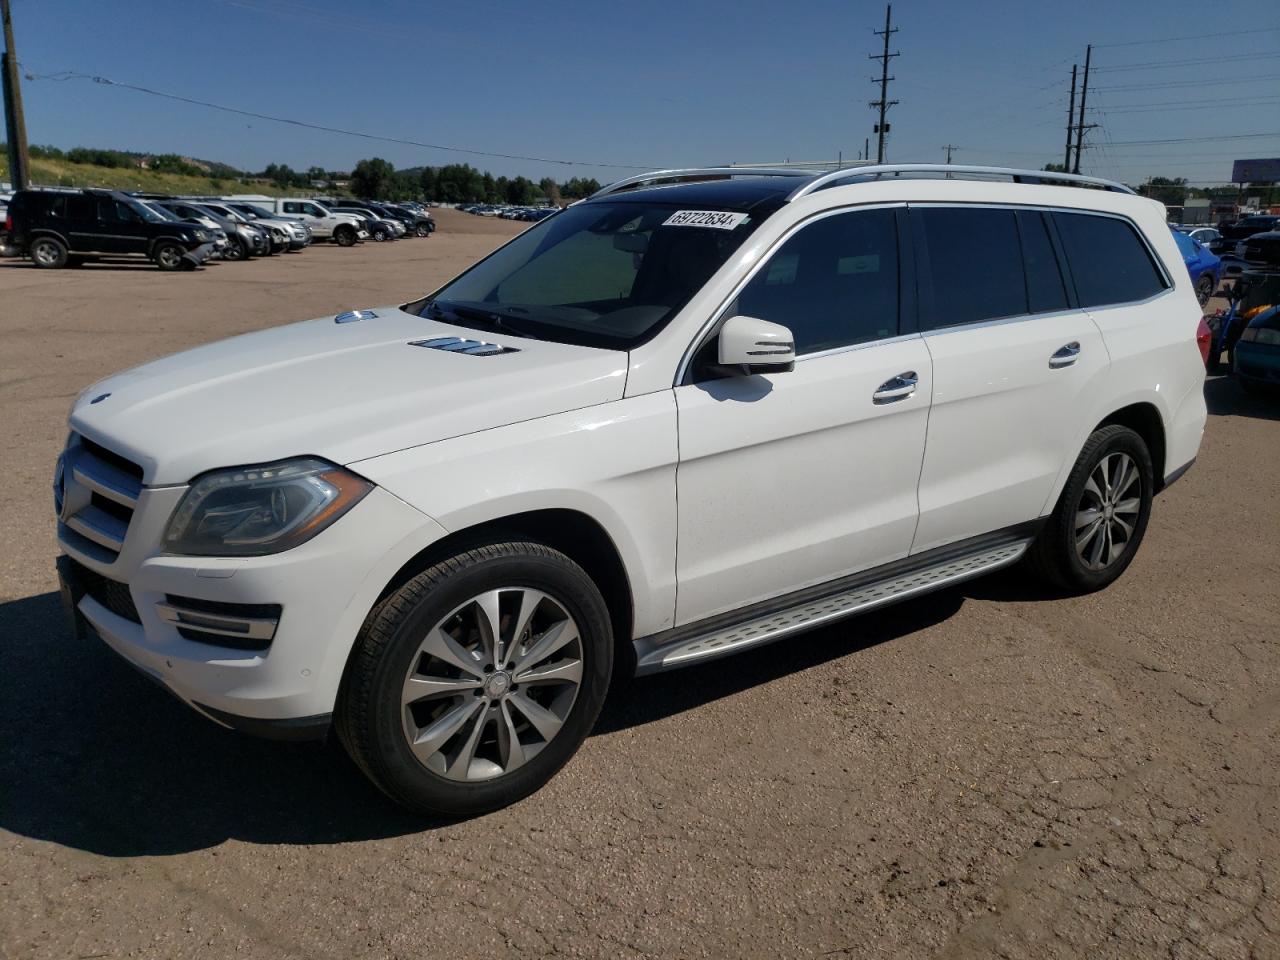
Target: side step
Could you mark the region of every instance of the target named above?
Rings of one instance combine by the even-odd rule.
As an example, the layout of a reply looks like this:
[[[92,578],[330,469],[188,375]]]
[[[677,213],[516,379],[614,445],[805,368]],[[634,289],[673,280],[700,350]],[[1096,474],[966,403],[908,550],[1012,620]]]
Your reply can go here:
[[[670,670],[761,646],[804,630],[992,572],[1020,560],[1033,540],[1025,537],[962,554],[943,557],[902,569],[902,562],[891,565],[896,572],[850,578],[831,585],[835,590],[814,598],[811,591],[803,591],[805,598],[779,608],[788,598],[773,602],[770,609],[726,623],[723,617],[713,618],[714,624],[707,626],[695,624],[636,640],[637,676]]]

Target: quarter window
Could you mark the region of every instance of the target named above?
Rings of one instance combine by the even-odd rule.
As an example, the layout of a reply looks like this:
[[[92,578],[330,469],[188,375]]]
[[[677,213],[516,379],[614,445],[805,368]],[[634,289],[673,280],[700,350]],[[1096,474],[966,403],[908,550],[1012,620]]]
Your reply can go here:
[[[1071,270],[1081,308],[1131,302],[1146,299],[1164,290],[1166,285],[1146,246],[1129,223],[1116,217],[1057,212],[1053,214]]]
[[[742,290],[730,312],[786,325],[794,335],[797,355],[895,336],[899,328],[899,264],[896,215],[892,208],[836,214],[807,225],[787,240]]]
[[[1009,209],[950,207],[925,207],[912,211],[913,228],[919,229],[927,254],[932,294],[932,327],[945,327],[1027,314],[1029,310],[1022,254],[1014,211]]]

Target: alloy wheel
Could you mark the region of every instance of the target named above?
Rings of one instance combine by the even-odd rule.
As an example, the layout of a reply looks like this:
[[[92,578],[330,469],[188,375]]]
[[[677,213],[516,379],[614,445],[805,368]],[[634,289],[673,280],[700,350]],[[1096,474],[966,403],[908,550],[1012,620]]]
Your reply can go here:
[[[57,262],[59,255],[58,249],[51,241],[38,241],[33,246],[31,250],[32,258],[39,264],[43,266],[48,266]]]
[[[531,760],[554,739],[567,719],[580,691],[583,675],[583,643],[578,624],[561,603],[546,593],[523,586],[494,589],[466,601],[433,626],[426,634],[413,657],[402,688],[403,731],[413,754],[426,768],[443,777],[459,781],[484,781],[512,772]]]
[[[1106,569],[1123,555],[1133,539],[1142,505],[1142,481],[1136,462],[1127,453],[1117,452],[1104,456],[1094,468],[1086,482],[1075,516],[1074,538],[1077,554],[1086,568],[1093,571]]]

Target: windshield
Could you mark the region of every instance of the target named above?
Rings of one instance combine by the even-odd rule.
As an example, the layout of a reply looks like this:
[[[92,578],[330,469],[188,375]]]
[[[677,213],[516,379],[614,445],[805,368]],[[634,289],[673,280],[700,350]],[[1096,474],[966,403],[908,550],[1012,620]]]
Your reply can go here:
[[[258,218],[269,219],[273,218],[275,214],[261,207],[254,205],[246,204],[238,207]]]
[[[596,202],[572,207],[534,226],[429,298],[406,307],[411,312],[444,319],[448,322],[591,346],[628,350],[656,334],[759,225],[751,215],[738,212],[680,211],[676,205],[651,202]]]
[[[162,215],[158,210],[143,202],[135,200],[131,200],[126,204],[145,221],[150,222],[162,222],[171,219],[177,219],[170,216]]]
[[[142,202],[141,205],[153,213],[157,215],[160,219],[168,221],[180,221],[182,219],[166,208],[146,202]]]

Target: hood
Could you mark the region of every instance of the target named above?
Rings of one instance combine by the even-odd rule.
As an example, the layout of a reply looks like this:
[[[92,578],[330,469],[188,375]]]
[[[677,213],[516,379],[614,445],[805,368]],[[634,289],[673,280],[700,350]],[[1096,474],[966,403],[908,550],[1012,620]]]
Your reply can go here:
[[[266,330],[199,347],[114,375],[82,391],[70,415],[71,428],[141,464],[148,486],[182,484],[211,469],[269,462],[309,454],[343,464],[479,431],[620,399],[625,385],[627,353],[533,340],[456,326],[413,316],[395,307],[379,307],[353,322],[337,323],[332,316]],[[479,356],[410,344],[441,336],[483,341],[511,348],[511,352]]]

